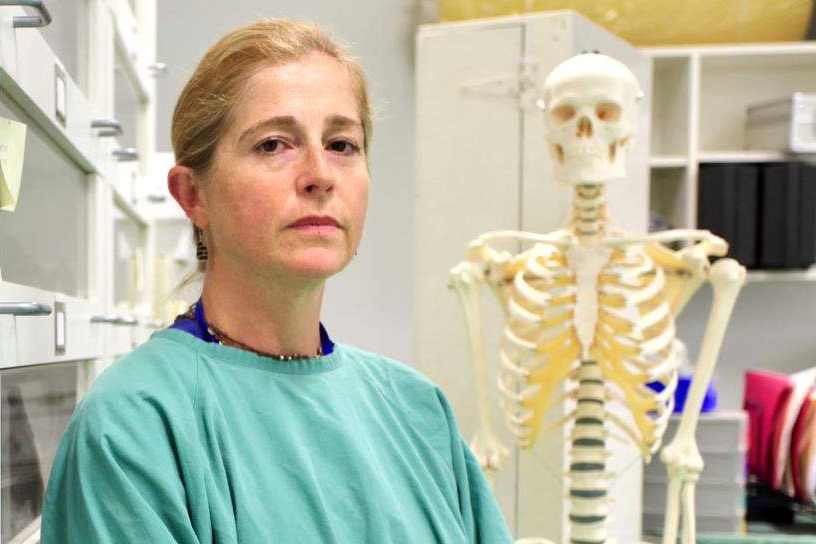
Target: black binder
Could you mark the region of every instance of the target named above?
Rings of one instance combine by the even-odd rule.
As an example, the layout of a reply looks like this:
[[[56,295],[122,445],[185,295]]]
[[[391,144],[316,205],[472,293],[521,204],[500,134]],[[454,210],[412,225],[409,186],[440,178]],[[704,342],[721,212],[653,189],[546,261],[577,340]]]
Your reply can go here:
[[[736,216],[736,209],[734,205],[736,198],[736,172],[734,164],[703,164],[700,168],[698,180],[698,191],[697,224],[698,228],[708,230],[725,239],[730,245],[735,234]]]
[[[736,198],[736,219],[735,228],[730,255],[747,268],[757,268],[757,232],[759,201],[759,166],[752,164],[738,164],[737,169]]]
[[[764,166],[761,187],[760,256],[760,267],[766,269],[784,269],[800,267],[799,247],[801,222],[800,197],[801,193],[800,180],[800,164],[793,162],[775,164],[771,163]]]
[[[735,259],[748,268],[756,267],[757,261],[757,233],[759,170],[756,165],[732,163],[711,163],[701,165],[698,180],[698,191],[697,224],[698,228],[709,230],[729,242],[729,256]]]
[[[801,163],[799,168],[800,172],[800,204],[799,208],[800,218],[800,230],[798,254],[798,266],[802,268],[808,268],[816,262],[816,165]]]

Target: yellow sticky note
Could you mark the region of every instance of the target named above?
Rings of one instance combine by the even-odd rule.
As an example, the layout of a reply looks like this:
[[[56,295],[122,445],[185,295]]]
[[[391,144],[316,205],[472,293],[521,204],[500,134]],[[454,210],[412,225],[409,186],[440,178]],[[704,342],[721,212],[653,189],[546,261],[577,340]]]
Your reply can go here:
[[[25,151],[25,143],[27,126],[23,123],[0,117],[0,209],[8,211],[14,211],[18,200],[22,174]]]

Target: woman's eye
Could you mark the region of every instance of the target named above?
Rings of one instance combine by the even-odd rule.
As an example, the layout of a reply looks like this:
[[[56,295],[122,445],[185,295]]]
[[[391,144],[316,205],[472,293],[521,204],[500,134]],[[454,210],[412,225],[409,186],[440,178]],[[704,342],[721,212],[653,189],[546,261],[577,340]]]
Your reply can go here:
[[[336,140],[329,143],[328,148],[332,151],[337,152],[343,154],[353,154],[359,152],[359,146],[349,141],[345,140]]]
[[[282,146],[281,140],[275,139],[267,139],[262,142],[258,145],[258,149],[266,153],[273,153],[280,150]]]

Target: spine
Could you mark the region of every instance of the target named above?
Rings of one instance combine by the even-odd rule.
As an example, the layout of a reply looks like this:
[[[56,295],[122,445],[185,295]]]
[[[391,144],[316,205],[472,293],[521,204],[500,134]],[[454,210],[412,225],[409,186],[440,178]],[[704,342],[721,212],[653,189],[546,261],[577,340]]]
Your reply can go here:
[[[603,375],[595,361],[587,360],[581,362],[578,374],[577,404],[569,458],[571,462],[568,475],[570,479],[570,514],[570,543],[575,544],[605,544],[607,537],[608,500],[607,499],[609,475],[606,470],[606,460],[608,456],[606,449],[606,432],[604,424],[606,407]]]

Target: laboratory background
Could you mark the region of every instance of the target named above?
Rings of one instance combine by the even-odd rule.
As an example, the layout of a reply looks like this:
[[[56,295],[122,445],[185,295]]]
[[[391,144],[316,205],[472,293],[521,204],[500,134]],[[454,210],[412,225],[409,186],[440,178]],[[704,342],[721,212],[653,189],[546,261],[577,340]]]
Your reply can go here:
[[[562,542],[569,528],[564,474],[570,462],[565,429],[557,429],[531,447],[521,447],[503,423],[496,381],[505,316],[485,286],[481,318],[489,387],[474,370],[465,313],[451,281],[451,269],[465,258],[468,244],[485,232],[504,230],[550,233],[569,221],[571,191],[555,180],[540,99],[544,79],[562,60],[597,50],[626,64],[641,85],[624,179],[608,184],[608,211],[625,230],[639,234],[674,229],[706,229],[724,238],[747,275],[730,315],[695,433],[705,467],[696,486],[697,542],[816,542],[816,202],[816,37],[813,1],[669,1],[355,0],[351,2],[235,0],[226,4],[177,0],[0,0],[0,482],[0,544],[38,543],[43,494],[58,440],[77,402],[106,367],[165,326],[195,298],[196,285],[178,286],[197,264],[190,225],[166,190],[166,172],[173,165],[169,134],[174,101],[204,51],[228,30],[264,17],[313,19],[348,44],[369,77],[375,113],[370,161],[371,193],[364,237],[355,260],[328,286],[322,319],[336,340],[397,359],[428,375],[450,399],[463,436],[469,441],[480,426],[479,391],[485,391],[498,440],[507,451],[492,485],[514,537],[530,542]],[[642,452],[623,444],[613,448],[609,535],[622,543],[660,542],[666,509],[667,473],[657,456],[645,464]],[[715,302],[711,287],[704,284],[676,318],[678,375],[692,377]],[[669,443],[683,414],[678,405],[662,442]]]

